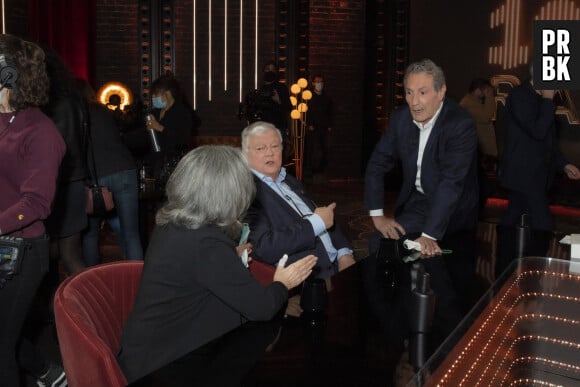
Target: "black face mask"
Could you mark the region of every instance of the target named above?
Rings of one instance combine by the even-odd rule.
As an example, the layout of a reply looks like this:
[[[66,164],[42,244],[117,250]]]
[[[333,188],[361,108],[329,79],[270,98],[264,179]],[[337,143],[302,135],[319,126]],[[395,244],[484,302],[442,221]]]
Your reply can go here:
[[[264,73],[263,78],[265,82],[271,82],[275,81],[276,77],[276,73],[275,72],[267,71],[265,72]]]

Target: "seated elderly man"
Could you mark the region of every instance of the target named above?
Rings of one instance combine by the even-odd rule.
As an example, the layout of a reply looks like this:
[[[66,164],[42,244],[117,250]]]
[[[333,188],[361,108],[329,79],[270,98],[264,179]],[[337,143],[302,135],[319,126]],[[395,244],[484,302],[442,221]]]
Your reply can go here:
[[[312,254],[318,257],[317,264],[311,276],[318,278],[327,278],[355,263],[349,242],[334,222],[334,210],[337,204],[333,203],[319,208],[306,195],[303,188],[296,178],[288,174],[282,164],[282,137],[280,131],[270,123],[258,121],[245,128],[242,133],[242,150],[253,172],[257,190],[255,199],[247,213],[246,220],[250,227],[249,241],[252,245],[252,258],[275,266],[282,255],[287,254],[291,263],[305,256]]]

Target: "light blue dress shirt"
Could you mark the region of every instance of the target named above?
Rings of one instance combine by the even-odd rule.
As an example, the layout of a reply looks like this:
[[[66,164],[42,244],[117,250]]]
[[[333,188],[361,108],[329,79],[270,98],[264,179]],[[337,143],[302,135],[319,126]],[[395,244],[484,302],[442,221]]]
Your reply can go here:
[[[342,248],[337,250],[334,246],[321,217],[311,211],[307,204],[302,200],[300,196],[293,191],[284,181],[286,177],[286,170],[282,166],[280,173],[275,181],[271,178],[253,169],[251,171],[283,199],[303,218],[310,222],[314,231],[314,235],[319,237],[323,244],[331,262],[334,262],[339,257],[345,254],[352,254],[352,250],[348,248]]]

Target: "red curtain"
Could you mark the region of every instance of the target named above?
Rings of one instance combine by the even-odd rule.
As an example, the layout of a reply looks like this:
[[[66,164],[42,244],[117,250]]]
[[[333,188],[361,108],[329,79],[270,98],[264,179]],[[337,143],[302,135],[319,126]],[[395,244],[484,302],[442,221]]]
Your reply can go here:
[[[83,78],[92,83],[94,79],[95,69],[94,61],[96,0],[29,0],[29,36],[32,41],[51,47],[61,56],[72,72],[75,77]]]

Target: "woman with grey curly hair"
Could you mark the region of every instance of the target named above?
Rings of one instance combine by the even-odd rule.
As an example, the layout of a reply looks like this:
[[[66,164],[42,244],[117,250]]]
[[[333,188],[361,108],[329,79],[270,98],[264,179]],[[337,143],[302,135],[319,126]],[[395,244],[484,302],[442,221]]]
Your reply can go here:
[[[166,188],[167,202],[157,213],[156,226],[147,251],[141,282],[134,308],[123,330],[118,360],[129,384],[232,330],[249,320],[269,320],[283,307],[288,297],[288,291],[303,282],[311,272],[317,258],[311,255],[286,267],[282,257],[274,275],[273,283],[265,287],[259,284],[242,262],[236,250],[236,240],[240,237],[241,225],[239,221],[249,206],[255,191],[252,175],[245,159],[239,149],[225,146],[201,146],[184,156],[169,179]]]
[[[213,224],[227,232],[239,233],[241,229],[239,219],[245,213],[255,193],[255,187],[250,169],[238,150],[230,147],[217,146],[215,147],[202,147],[197,150],[186,155],[177,166],[167,183],[166,190],[168,201],[159,211],[156,216],[156,224],[163,225],[172,223],[196,230],[205,224]]]

